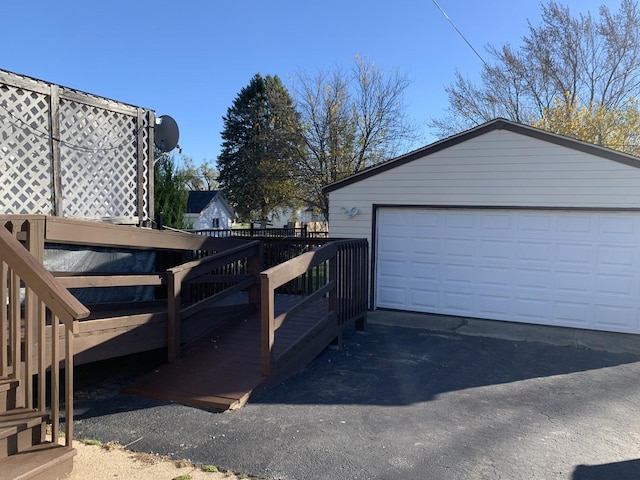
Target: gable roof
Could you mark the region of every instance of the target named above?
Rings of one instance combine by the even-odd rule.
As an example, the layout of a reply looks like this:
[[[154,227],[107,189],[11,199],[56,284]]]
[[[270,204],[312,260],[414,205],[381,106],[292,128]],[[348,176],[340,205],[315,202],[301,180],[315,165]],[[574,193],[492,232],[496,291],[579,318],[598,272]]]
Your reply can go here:
[[[473,128],[395,158],[371,167],[341,180],[328,185],[323,188],[323,193],[328,193],[415,160],[432,154],[495,130],[506,130],[587,153],[638,168],[640,168],[640,158],[604,147],[546,131],[541,129],[499,118]]]
[[[209,203],[217,197],[221,195],[219,190],[212,190],[210,191],[189,191],[186,213],[198,213],[202,212]]]

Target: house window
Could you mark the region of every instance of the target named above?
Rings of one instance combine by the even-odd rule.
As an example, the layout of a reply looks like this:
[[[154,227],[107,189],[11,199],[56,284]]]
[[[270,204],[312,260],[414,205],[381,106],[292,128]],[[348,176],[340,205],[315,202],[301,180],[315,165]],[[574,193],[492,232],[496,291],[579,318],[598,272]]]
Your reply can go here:
[[[216,229],[219,228],[220,228],[220,219],[218,218],[213,218],[212,221],[212,228]]]

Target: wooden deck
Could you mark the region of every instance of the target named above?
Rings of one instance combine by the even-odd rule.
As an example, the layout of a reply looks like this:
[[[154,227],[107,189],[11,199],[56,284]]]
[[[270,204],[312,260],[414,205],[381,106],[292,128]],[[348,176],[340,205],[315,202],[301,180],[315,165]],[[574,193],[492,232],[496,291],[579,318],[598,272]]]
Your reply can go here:
[[[269,377],[261,376],[261,332],[259,311],[232,321],[188,346],[180,359],[142,377],[124,389],[124,392],[214,410],[232,410],[242,407],[253,394],[272,384],[281,382],[287,377],[302,369],[320,353],[338,335],[338,327],[332,328],[324,319],[328,310],[328,300],[322,299],[298,312],[287,320],[276,332],[273,353],[275,369]],[[276,314],[282,313],[299,301],[301,297],[290,295],[276,295]]]

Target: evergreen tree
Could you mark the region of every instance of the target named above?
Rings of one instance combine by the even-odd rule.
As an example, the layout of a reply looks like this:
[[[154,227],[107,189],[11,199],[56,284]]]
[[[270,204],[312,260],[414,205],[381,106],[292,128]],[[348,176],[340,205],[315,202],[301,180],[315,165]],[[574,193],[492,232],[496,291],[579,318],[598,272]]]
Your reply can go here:
[[[186,228],[184,220],[188,198],[188,191],[185,185],[185,181],[181,174],[177,171],[173,158],[168,155],[155,152],[156,161],[154,167],[154,208],[157,215],[162,213],[163,225],[178,229]]]
[[[265,221],[269,213],[279,208],[291,206],[294,201],[293,163],[298,146],[298,116],[289,93],[277,76],[263,76],[256,74],[251,80],[248,86],[242,89],[223,118],[224,122],[222,152],[218,158],[219,184],[226,197],[233,205],[241,220],[256,220]]]

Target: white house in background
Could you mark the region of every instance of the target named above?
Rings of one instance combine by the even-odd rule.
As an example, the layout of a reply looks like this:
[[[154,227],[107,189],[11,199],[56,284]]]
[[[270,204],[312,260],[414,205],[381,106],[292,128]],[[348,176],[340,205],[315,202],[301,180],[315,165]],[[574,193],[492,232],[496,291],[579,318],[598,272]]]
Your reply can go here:
[[[194,229],[230,229],[235,215],[233,210],[227,202],[223,194],[217,189],[212,191],[190,191],[188,196],[187,209],[185,216],[186,223]]]
[[[330,237],[364,237],[370,240],[371,262],[371,307],[607,331],[640,334],[640,158],[515,123],[498,119],[409,153],[325,187],[330,203]]]
[[[322,222],[325,221],[324,216],[316,212],[311,211],[306,208],[282,208],[272,212],[268,215],[268,219],[273,227],[285,227],[290,224],[301,223]]]

